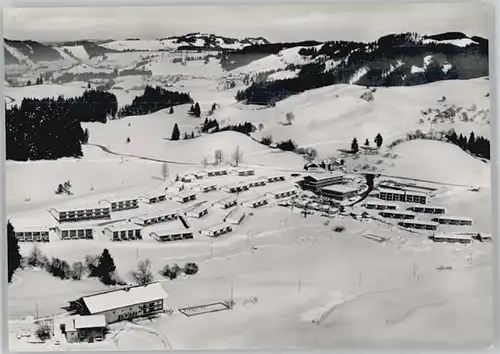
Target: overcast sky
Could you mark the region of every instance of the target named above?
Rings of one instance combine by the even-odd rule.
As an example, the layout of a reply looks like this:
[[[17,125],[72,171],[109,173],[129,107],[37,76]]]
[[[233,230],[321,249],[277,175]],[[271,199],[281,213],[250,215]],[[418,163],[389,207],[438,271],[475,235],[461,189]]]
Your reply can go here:
[[[339,39],[363,41],[375,40],[382,35],[395,32],[417,32],[423,34],[434,34],[449,31],[460,31],[470,35],[489,37],[488,18],[487,13],[490,8],[476,1],[467,3],[349,4],[289,5],[217,6],[189,6],[145,7],[31,8],[4,9],[4,37],[11,39],[29,39],[41,41],[56,41],[86,39],[123,39],[129,37],[138,37],[146,39],[158,38],[184,34],[188,32],[204,32],[233,37],[264,37],[272,41],[295,41],[313,39],[322,41]]]

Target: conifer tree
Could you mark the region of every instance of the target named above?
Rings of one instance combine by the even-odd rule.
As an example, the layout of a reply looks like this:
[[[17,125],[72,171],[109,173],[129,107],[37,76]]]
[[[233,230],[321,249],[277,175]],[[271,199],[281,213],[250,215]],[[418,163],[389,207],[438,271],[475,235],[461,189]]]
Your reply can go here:
[[[171,140],[175,140],[173,141],[179,140],[180,136],[180,133],[177,123],[175,123],[172,133]]]
[[[12,279],[14,272],[20,267],[21,263],[22,257],[20,253],[18,242],[13,225],[9,221],[7,224],[7,237],[8,259],[8,282],[10,283]]]

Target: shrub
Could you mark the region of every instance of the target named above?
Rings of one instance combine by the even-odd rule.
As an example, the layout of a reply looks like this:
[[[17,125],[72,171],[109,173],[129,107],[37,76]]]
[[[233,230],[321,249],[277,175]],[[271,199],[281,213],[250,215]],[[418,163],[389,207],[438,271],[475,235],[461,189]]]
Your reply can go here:
[[[336,226],[333,230],[336,232],[343,232],[345,231],[345,227],[343,226]]]
[[[81,262],[76,262],[72,264],[70,273],[70,277],[74,280],[80,280],[82,277],[85,271],[85,268],[83,263]]]
[[[54,276],[62,279],[66,279],[70,278],[70,275],[71,269],[68,263],[67,262],[56,257],[53,257],[51,261],[46,267],[47,271]]]
[[[167,264],[166,266],[159,271],[159,274],[172,280],[176,279],[179,274],[181,270],[179,266],[176,264],[175,264],[172,266],[171,266]]]
[[[186,263],[184,267],[184,273],[187,275],[193,275],[197,273],[199,269],[197,264],[195,263]]]

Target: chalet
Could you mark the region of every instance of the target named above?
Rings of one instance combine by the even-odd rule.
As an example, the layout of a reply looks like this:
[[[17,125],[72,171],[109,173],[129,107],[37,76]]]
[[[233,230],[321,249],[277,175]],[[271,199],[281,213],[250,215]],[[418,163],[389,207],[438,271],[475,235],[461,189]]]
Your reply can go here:
[[[245,191],[248,191],[250,188],[249,183],[238,183],[236,184],[230,185],[225,187],[224,189],[226,192],[233,193],[237,193]]]
[[[206,215],[208,214],[208,203],[204,202],[195,206],[186,212],[186,216],[188,217],[195,218],[201,218]]]
[[[415,219],[415,213],[402,211],[388,210],[384,211],[379,212],[379,215],[385,218],[402,219]]]
[[[142,239],[142,227],[134,223],[130,222],[123,222],[106,227],[104,230],[105,235],[109,237],[113,241],[124,241],[131,240]]]
[[[196,200],[196,193],[192,191],[186,191],[184,192],[179,194],[172,197],[172,201],[173,200],[179,203],[187,203],[191,201]]]
[[[218,188],[217,184],[210,183],[203,185],[198,185],[192,188],[203,193],[211,192],[212,191],[216,191]]]
[[[159,211],[157,212],[149,213],[133,218],[132,221],[137,224],[144,227],[173,220],[177,220],[179,212],[177,211]]]
[[[19,242],[50,242],[49,233],[49,229],[45,227],[15,227],[15,236]]]
[[[309,162],[304,166],[304,170],[308,171],[315,172],[320,170],[320,168],[319,164],[313,162]]]
[[[160,203],[166,201],[166,195],[165,190],[160,190],[158,191],[154,191],[147,193],[139,198],[144,202],[148,204],[155,204]]]
[[[258,179],[253,181],[252,181],[248,183],[249,187],[252,188],[264,186],[267,184],[267,180],[265,179]]]
[[[386,201],[397,201],[422,204],[427,204],[427,195],[421,192],[401,190],[385,189],[379,189],[379,198]]]
[[[128,210],[135,209],[139,208],[139,198],[108,198],[110,199],[105,199],[100,202],[101,203],[105,204],[110,207],[112,213],[113,212]]]
[[[269,204],[268,203],[268,199],[264,197],[261,197],[257,198],[243,202],[243,205],[248,207],[255,208]]]
[[[237,205],[238,201],[237,198],[233,197],[227,197],[229,198],[225,198],[214,203],[213,206],[219,208],[224,209],[228,209]]]
[[[268,176],[267,178],[267,182],[270,183],[276,182],[285,181],[285,176],[283,175],[276,175],[274,176]]]
[[[354,187],[351,187],[343,185],[333,185],[329,186],[321,187],[320,192],[321,196],[328,198],[337,200],[342,201],[358,196],[358,189]]]
[[[165,242],[192,239],[194,238],[192,230],[188,229],[179,229],[177,230],[157,230],[150,233],[150,236],[154,239],[159,242]]]
[[[226,222],[230,224],[237,225],[238,225],[242,222],[246,215],[242,209],[238,208],[234,209],[228,214],[224,220]]]
[[[472,242],[472,236],[468,234],[454,233],[437,233],[430,237],[431,241],[437,242],[456,243],[460,243],[467,244]]]
[[[56,226],[56,233],[61,240],[66,240],[87,239],[94,239],[94,228],[96,227],[91,224],[87,223],[72,223],[70,224],[64,224]]]
[[[89,205],[91,206],[69,209],[57,209],[55,208],[48,211],[59,223],[68,222],[73,222],[91,220],[111,219],[111,209],[109,206],[97,205]]]
[[[240,169],[235,171],[238,176],[251,176],[255,175],[255,170],[253,169]]]
[[[406,221],[402,221],[398,223],[398,225],[404,228],[414,229],[421,230],[429,230],[433,231],[437,230],[438,226],[438,224],[434,222],[425,221],[417,220],[408,220]]]
[[[446,208],[444,207],[436,206],[424,205],[414,205],[416,206],[411,206],[406,209],[408,210],[416,213],[435,214],[445,214],[446,212]]]
[[[150,316],[164,311],[168,295],[161,283],[157,282],[153,282],[145,285],[129,286],[104,292],[82,297],[70,303],[71,307],[75,309],[77,313],[82,316],[95,315],[104,315],[105,319],[108,324],[126,320],[130,320],[139,317]]]
[[[362,205],[367,209],[386,210],[395,210],[397,209],[397,205],[395,204],[380,202],[367,202]]]
[[[282,191],[274,192],[269,193],[272,197],[276,199],[280,199],[290,197],[296,196],[298,193],[297,189],[293,188],[285,190]]]
[[[226,223],[222,223],[210,227],[206,229],[201,231],[201,233],[207,236],[212,237],[217,237],[222,235],[233,231],[233,229],[232,225]]]
[[[461,217],[443,216],[438,217],[432,218],[432,221],[436,222],[440,224],[452,225],[463,226],[470,226],[473,224],[473,220],[471,218]]]
[[[66,338],[69,343],[82,342],[92,342],[104,339],[107,325],[105,315],[97,315],[79,316],[70,316],[64,325],[64,328],[63,332]]]
[[[325,172],[323,173],[309,174],[305,176],[303,180],[299,182],[300,187],[305,190],[310,190],[314,192],[318,192],[321,188],[332,185],[342,183],[344,179],[344,174],[340,172]]]

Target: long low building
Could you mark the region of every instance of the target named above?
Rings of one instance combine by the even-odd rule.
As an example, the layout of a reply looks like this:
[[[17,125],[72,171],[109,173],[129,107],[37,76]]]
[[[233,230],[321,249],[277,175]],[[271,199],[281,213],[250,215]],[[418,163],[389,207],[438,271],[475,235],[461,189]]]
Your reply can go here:
[[[202,234],[211,237],[217,237],[222,235],[233,231],[233,226],[227,223],[219,223],[221,224],[214,225],[206,229],[201,231]]]
[[[86,207],[64,208],[54,208],[49,210],[49,212],[59,223],[68,222],[74,222],[90,220],[96,220],[111,219],[111,206],[96,205],[90,205]]]
[[[144,202],[148,204],[155,204],[160,203],[166,201],[167,197],[166,196],[165,190],[160,190],[156,191],[152,191],[141,196],[140,199]]]
[[[139,317],[149,316],[163,312],[166,308],[166,302],[168,295],[161,283],[157,282],[153,282],[145,285],[135,286],[130,286],[82,297],[70,303],[71,307],[75,309],[77,313],[83,316],[101,314],[105,316],[106,323],[111,324],[119,321],[130,320]]]
[[[223,176],[228,175],[228,170],[226,169],[209,169],[211,170],[201,171],[200,172],[204,173],[202,172],[206,173],[206,176],[209,177]]]
[[[269,202],[267,198],[265,197],[260,197],[254,199],[248,200],[242,203],[243,205],[248,207],[255,208],[263,206],[268,204]]]
[[[266,186],[267,182],[265,179],[257,179],[250,182],[249,183],[249,187],[252,188]]]
[[[235,171],[238,176],[251,176],[255,175],[255,170],[253,169],[239,169]]]
[[[407,210],[418,213],[433,214],[445,214],[446,212],[446,208],[444,207],[439,206],[423,205],[414,205],[416,206],[411,206],[407,208]]]
[[[188,191],[185,191],[172,197],[172,201],[173,200],[179,203],[188,203],[188,202],[196,200],[196,193],[193,191]]]
[[[139,208],[139,198],[106,198],[108,199],[103,199],[101,202],[106,204],[107,205],[111,208],[111,212],[115,212],[127,210],[135,209]]]
[[[379,212],[379,215],[385,218],[402,219],[415,219],[415,213],[402,211],[390,210],[387,210]]]
[[[236,197],[232,197],[232,196],[220,200],[214,203],[213,206],[219,208],[224,209],[228,209],[237,205],[238,203],[238,201]]]
[[[235,208],[237,209],[234,209],[228,214],[224,220],[226,222],[230,224],[237,225],[239,225],[245,217],[246,215],[244,211],[240,208]]]
[[[56,226],[56,233],[61,240],[67,240],[88,239],[94,239],[94,232],[95,226],[86,222],[84,223],[79,223],[61,224]]]
[[[49,231],[48,227],[15,227],[15,236],[19,242],[50,242]]]
[[[437,233],[432,236],[429,238],[435,242],[460,243],[467,244],[472,242],[472,236],[468,234],[454,233]]]
[[[358,189],[354,187],[351,187],[343,185],[333,185],[329,186],[321,187],[320,191],[321,195],[325,197],[341,201],[347,200],[354,197],[358,196]]]
[[[427,194],[421,192],[401,190],[390,189],[380,188],[379,191],[379,198],[386,201],[398,201],[411,203],[426,204],[427,202]]]
[[[143,215],[136,217],[132,219],[133,222],[143,227],[178,219],[179,211],[159,211],[157,212],[147,213]]]
[[[433,231],[437,230],[438,226],[438,224],[434,222],[425,221],[417,220],[409,220],[405,221],[402,221],[398,223],[398,225],[405,228],[421,230],[429,230]]]
[[[473,224],[473,220],[471,218],[463,217],[444,216],[440,216],[440,217],[431,218],[433,219],[431,220],[440,224],[450,225],[465,226],[470,226]]]
[[[134,223],[130,222],[124,222],[108,226],[104,230],[105,235],[113,241],[124,241],[142,239],[142,227]]]
[[[284,175],[276,175],[272,176],[268,176],[267,178],[267,181],[268,183],[272,183],[276,182],[285,181],[286,179]]]
[[[250,185],[248,182],[244,183],[245,182],[242,182],[235,184],[224,187],[224,189],[226,192],[233,193],[237,193],[245,191],[247,191],[250,189]]]
[[[280,199],[294,196],[298,195],[298,193],[297,189],[293,188],[289,188],[291,189],[282,190],[282,191],[271,192],[269,193],[272,197],[276,199]]]
[[[362,205],[367,209],[386,210],[396,210],[398,205],[390,203],[378,202],[372,201],[374,202],[366,202]]]
[[[176,241],[192,239],[194,238],[193,231],[189,229],[179,229],[175,230],[156,230],[150,233],[150,236],[154,239],[159,242],[163,242]]]
[[[197,205],[195,206],[186,212],[186,216],[188,217],[195,218],[201,218],[206,215],[208,214],[208,203],[204,202]]]
[[[213,183],[206,183],[208,184],[197,185],[192,188],[203,193],[207,193],[212,191],[216,191],[218,189],[218,185]]]

